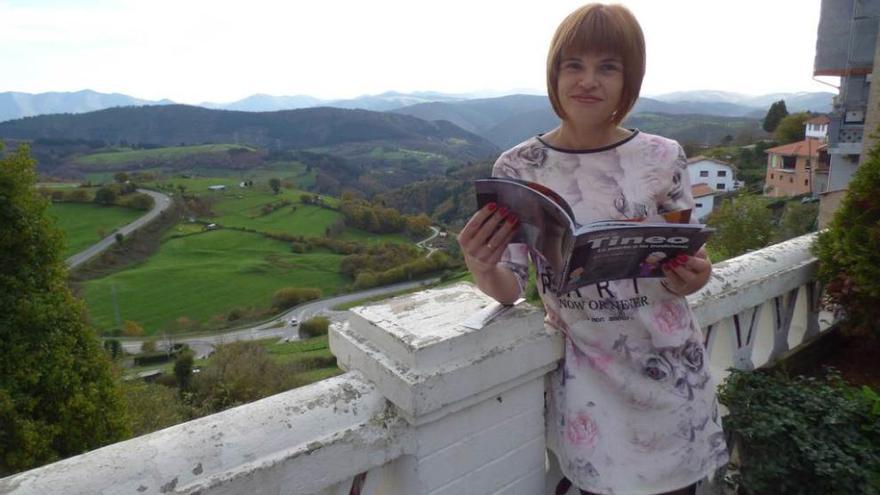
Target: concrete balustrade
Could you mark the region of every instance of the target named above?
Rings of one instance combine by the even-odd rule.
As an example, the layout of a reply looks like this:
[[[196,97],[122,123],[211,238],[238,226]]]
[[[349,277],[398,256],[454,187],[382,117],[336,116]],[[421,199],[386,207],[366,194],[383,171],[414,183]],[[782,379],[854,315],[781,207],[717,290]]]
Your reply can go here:
[[[436,495],[538,494],[545,492],[544,379],[563,355],[562,337],[542,324],[543,313],[528,304],[503,309],[468,283],[428,290],[353,309],[348,322],[332,327],[329,341],[341,367],[348,371],[343,375],[0,480],[0,493],[26,494],[169,493],[207,494]],[[716,381],[720,382],[729,367],[748,369],[765,365],[816,337],[833,322],[818,307],[820,290],[815,281],[816,261],[809,252],[812,234],[778,244],[716,265],[711,283],[688,299],[703,328]]]

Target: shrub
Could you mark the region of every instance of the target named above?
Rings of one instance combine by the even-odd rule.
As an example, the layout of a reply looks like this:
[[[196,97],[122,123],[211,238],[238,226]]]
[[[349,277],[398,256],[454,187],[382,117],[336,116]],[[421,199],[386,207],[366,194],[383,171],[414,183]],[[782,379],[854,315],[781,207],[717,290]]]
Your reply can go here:
[[[309,338],[326,335],[328,334],[329,324],[330,322],[328,318],[323,316],[317,316],[301,323],[299,330],[304,337]]]
[[[287,309],[307,301],[321,298],[322,293],[320,289],[312,288],[301,288],[287,287],[277,290],[273,296],[273,306],[280,310]]]
[[[118,202],[119,205],[125,207],[140,210],[150,210],[154,204],[152,197],[143,193],[135,193],[121,198]]]
[[[741,472],[736,480],[748,493],[769,494],[880,494],[880,396],[866,387],[860,390],[846,385],[837,373],[831,371],[824,380],[803,377],[791,378],[783,375],[757,371],[749,372],[735,370],[720,388],[719,399],[731,411],[723,425],[733,435],[742,452]]]
[[[819,259],[818,279],[827,285],[827,301],[837,310],[845,313],[849,324],[864,329],[873,328],[873,335],[880,337],[880,306],[877,302],[880,298],[880,193],[880,147],[875,147],[869,154],[869,159],[859,166],[851,182],[847,193],[827,230],[819,234],[813,251]]]

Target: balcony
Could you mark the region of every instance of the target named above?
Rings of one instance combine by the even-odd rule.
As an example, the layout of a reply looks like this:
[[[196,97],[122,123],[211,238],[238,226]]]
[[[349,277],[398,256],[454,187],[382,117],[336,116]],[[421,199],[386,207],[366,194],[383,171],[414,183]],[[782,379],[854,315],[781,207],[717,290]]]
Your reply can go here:
[[[545,492],[545,455],[543,405],[544,378],[562,356],[562,337],[543,327],[543,312],[526,304],[502,309],[467,283],[407,295],[355,310],[347,323],[331,329],[331,346],[346,374],[0,480],[0,493],[23,494],[173,493],[178,494],[317,494],[322,495],[427,494],[537,494]],[[721,383],[730,367],[750,370],[773,362],[825,332],[833,322],[818,310],[819,291],[815,278],[816,260],[809,251],[814,235],[806,235],[716,265],[710,284],[688,299],[702,325],[715,381]]]

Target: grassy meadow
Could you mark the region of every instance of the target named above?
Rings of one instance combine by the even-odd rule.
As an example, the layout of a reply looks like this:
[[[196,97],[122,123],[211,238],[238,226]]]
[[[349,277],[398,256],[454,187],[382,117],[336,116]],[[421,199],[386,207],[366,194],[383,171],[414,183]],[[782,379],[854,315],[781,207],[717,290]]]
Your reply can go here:
[[[123,169],[130,168],[131,164],[147,161],[177,160],[186,158],[190,156],[209,153],[226,153],[231,149],[245,148],[253,150],[246,146],[230,144],[212,144],[204,145],[169,147],[150,149],[132,149],[122,148],[85,155],[76,159],[76,164],[82,166],[92,166],[104,168],[118,168]]]
[[[87,248],[103,238],[98,232],[104,232],[104,236],[111,234],[114,230],[127,224],[143,215],[145,212],[128,208],[81,203],[52,203],[48,211],[56,220],[56,224],[65,234],[66,242],[63,256],[66,258]]]
[[[178,197],[182,186],[187,195],[197,195],[210,210],[194,214],[196,222],[182,221],[165,233],[158,251],[144,262],[101,278],[85,281],[80,288],[97,331],[110,331],[126,320],[136,321],[150,335],[163,331],[174,332],[211,331],[232,325],[227,318],[233,309],[251,320],[269,312],[273,293],[283,287],[319,288],[327,296],[344,292],[353,281],[338,272],[342,256],[323,250],[300,254],[291,252],[289,243],[265,238],[261,233],[279,233],[321,238],[328,227],[338,224],[343,217],[338,211],[300,203],[300,195],[312,193],[293,187],[292,180],[276,194],[270,189],[268,177],[285,178],[265,169],[266,176],[251,187],[240,188],[241,177],[162,177],[147,185]],[[109,233],[143,213],[121,208],[105,208],[93,205],[60,203],[52,206],[52,212],[69,238],[67,256],[98,241],[98,228]],[[370,243],[386,241],[412,243],[402,234],[378,235],[355,229],[345,229],[337,238]],[[291,203],[265,214],[264,207],[285,200]],[[108,155],[155,152],[162,150],[117,151]],[[336,206],[339,199],[321,196],[327,205]],[[225,185],[226,191],[209,191],[208,186]],[[206,230],[204,223],[216,223],[220,229]],[[258,233],[244,232],[237,229],[252,229]]]
[[[300,254],[291,253],[287,243],[271,240],[260,235],[228,230],[217,230],[165,241],[159,251],[143,264],[102,278],[85,282],[83,288],[92,321],[99,331],[116,328],[114,303],[118,306],[121,321],[131,320],[141,324],[148,335],[165,330],[172,332],[197,330],[208,325],[213,316],[216,323],[224,322],[228,311],[237,308],[269,308],[273,293],[284,286],[320,288],[325,296],[342,291],[350,282],[338,272],[341,255],[324,252]],[[182,327],[176,322],[181,316],[197,323],[190,327]]]

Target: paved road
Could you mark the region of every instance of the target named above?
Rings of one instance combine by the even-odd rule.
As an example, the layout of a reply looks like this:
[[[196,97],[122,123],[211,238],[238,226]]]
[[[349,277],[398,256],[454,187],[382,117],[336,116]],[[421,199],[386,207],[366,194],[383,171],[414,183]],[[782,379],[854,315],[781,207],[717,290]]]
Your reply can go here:
[[[332,307],[349,302],[431,284],[438,282],[439,277],[425,280],[401,283],[380,287],[307,303],[280,314],[268,321],[246,328],[235,330],[220,334],[191,337],[176,338],[169,336],[164,340],[158,335],[157,350],[166,350],[171,344],[185,343],[193,350],[197,358],[207,357],[213,350],[215,344],[246,340],[255,340],[275,337],[287,340],[299,340],[297,328],[290,326],[289,321],[295,316],[299,322],[322,313],[333,321],[340,321],[346,318],[347,311],[331,311]],[[141,352],[142,340],[125,340],[120,342],[127,353],[136,354]]]
[[[437,227],[431,226],[433,233],[432,235],[425,239],[416,243],[418,247],[422,248],[427,249],[428,252],[425,257],[429,257],[433,252],[437,250],[437,248],[429,247],[424,244],[433,239],[439,235],[440,231]]]
[[[117,232],[121,233],[125,236],[129,235],[135,230],[143,226],[158,216],[171,205],[171,198],[163,194],[153,191],[138,188],[138,192],[150,195],[154,201],[154,206],[147,214],[124,226],[105,238],[85,250],[70,257],[65,261],[69,269],[73,269],[95,257],[107,249],[116,242],[115,237]]]

